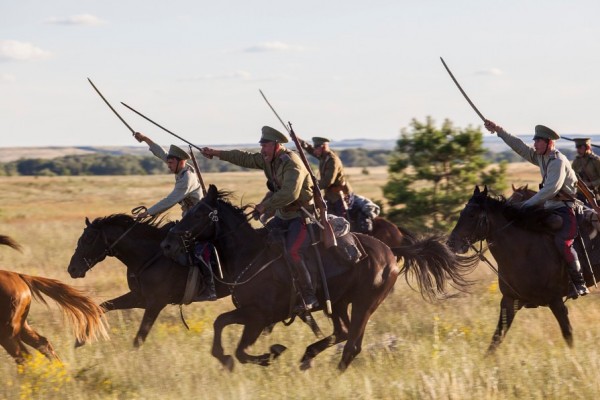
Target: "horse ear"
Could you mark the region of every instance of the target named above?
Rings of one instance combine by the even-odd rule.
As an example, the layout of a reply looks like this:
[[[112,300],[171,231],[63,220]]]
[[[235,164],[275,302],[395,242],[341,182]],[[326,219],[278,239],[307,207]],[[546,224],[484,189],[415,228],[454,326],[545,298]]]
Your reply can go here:
[[[218,191],[217,187],[213,184],[210,184],[207,193],[206,198],[206,202],[212,205],[215,205],[218,197]]]
[[[514,184],[515,183],[511,184],[513,192],[514,192],[518,189],[514,186]]]
[[[85,219],[86,226],[88,226],[88,228],[91,224],[87,216]]]
[[[474,193],[472,194],[476,195],[480,194],[480,190],[478,186],[479,185],[476,185],[474,191]]]
[[[482,193],[482,194],[487,196],[488,190],[488,188],[486,184]]]
[[[528,185],[527,183],[524,187],[525,190],[528,190]]]

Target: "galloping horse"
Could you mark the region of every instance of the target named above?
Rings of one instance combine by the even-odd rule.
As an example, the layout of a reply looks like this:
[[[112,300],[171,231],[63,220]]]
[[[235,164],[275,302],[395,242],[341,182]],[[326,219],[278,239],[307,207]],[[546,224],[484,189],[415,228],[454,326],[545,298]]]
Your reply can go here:
[[[130,292],[100,304],[106,311],[139,308],[145,310],[133,343],[136,348],[142,345],[161,311],[169,304],[181,304],[188,277],[189,268],[178,263],[172,259],[163,255],[160,244],[173,224],[161,224],[160,220],[137,221],[129,215],[117,214],[102,218],[98,218],[91,222],[86,218],[86,226],[78,241],[77,246],[68,267],[69,274],[74,278],[83,278],[89,270],[109,256],[113,256],[120,260],[127,268],[126,275]],[[216,282],[216,291],[219,298],[230,295],[229,288]]]
[[[476,242],[487,240],[490,251],[498,265],[499,288],[502,294],[500,315],[497,327],[488,350],[488,354],[493,353],[503,340],[513,321],[517,311],[524,307],[530,308],[545,306],[550,308],[558,322],[563,336],[569,346],[573,345],[572,328],[569,321],[567,308],[563,302],[563,296],[566,296],[570,282],[562,258],[555,247],[551,236],[546,232],[529,229],[525,227],[530,217],[521,214],[502,197],[494,197],[488,194],[487,186],[482,192],[477,186],[474,193],[462,211],[458,221],[449,238],[449,246],[458,253],[464,253]],[[551,213],[540,208],[533,217],[538,221],[542,221]]]
[[[74,333],[78,340],[92,340],[98,337],[108,337],[102,318],[104,312],[94,302],[77,289],[53,279],[26,275],[8,271],[0,270],[0,345],[13,357],[17,364],[23,364],[29,353],[25,345],[29,345],[42,353],[49,359],[60,360],[49,341],[33,329],[26,320],[30,309],[32,297],[41,302],[46,304],[43,294],[53,299],[61,307],[63,312],[72,324]],[[0,244],[19,249],[19,245],[9,237],[0,234]]]
[[[232,289],[232,299],[237,309],[222,314],[215,319],[212,353],[229,370],[233,370],[233,357],[225,354],[222,345],[222,332],[226,325],[243,324],[243,332],[235,354],[241,363],[254,363],[265,366],[287,348],[278,344],[271,346],[270,352],[260,355],[251,355],[245,352],[257,339],[266,326],[289,318],[294,291],[290,272],[281,254],[281,249],[271,244],[265,229],[253,229],[242,210],[228,202],[224,193],[218,191],[214,185],[210,185],[207,195],[171,230],[162,244],[164,251],[173,255],[177,254],[195,240],[211,241],[217,249],[230,275],[236,277]],[[370,236],[355,234],[367,256],[358,263],[349,265],[340,259],[334,249],[325,250],[320,246],[333,311],[331,316],[334,328],[333,334],[308,346],[301,360],[301,368],[309,368],[314,357],[331,346],[346,341],[339,367],[343,371],[360,352],[364,333],[368,319],[390,292],[399,274],[415,274],[422,294],[427,297],[445,293],[446,282],[450,280],[459,288],[467,285],[460,275],[468,268],[473,268],[473,264],[459,264],[458,259],[446,246],[439,237],[424,238],[414,245],[404,246],[396,250],[398,255],[404,257],[404,264],[401,270],[397,265],[396,258],[388,246]],[[311,249],[306,256],[309,265],[315,265],[315,259]],[[322,292],[318,291],[319,303],[324,304]],[[348,316],[348,307],[352,303],[352,313]]]

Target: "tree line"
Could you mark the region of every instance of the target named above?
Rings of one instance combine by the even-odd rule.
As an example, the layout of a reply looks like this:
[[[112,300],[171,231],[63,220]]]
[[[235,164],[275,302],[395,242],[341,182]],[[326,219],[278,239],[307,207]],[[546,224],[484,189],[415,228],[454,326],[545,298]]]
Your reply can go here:
[[[126,155],[98,154],[71,155],[50,159],[26,158],[0,164],[0,175],[9,176],[15,175],[36,176],[67,176],[90,175],[143,175],[166,174],[168,171],[164,162],[151,155],[140,156]],[[350,167],[367,167],[387,165],[392,150],[345,149],[336,152],[340,157],[344,165]],[[209,160],[196,153],[197,161],[202,172],[224,172],[241,171],[246,169],[217,159]]]

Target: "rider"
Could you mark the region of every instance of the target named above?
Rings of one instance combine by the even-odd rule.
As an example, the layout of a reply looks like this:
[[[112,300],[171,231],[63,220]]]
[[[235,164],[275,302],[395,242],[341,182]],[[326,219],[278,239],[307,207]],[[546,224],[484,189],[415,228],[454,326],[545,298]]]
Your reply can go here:
[[[510,134],[490,120],[485,120],[485,128],[491,132],[495,133],[518,154],[531,163],[539,166],[542,178],[539,191],[532,197],[523,203],[523,208],[539,205],[551,210],[562,218],[562,226],[555,236],[554,242],[559,252],[566,262],[572,284],[567,297],[574,299],[589,293],[584,280],[577,254],[573,246],[573,241],[577,234],[577,223],[576,216],[574,211],[577,177],[566,157],[555,148],[555,141],[561,137],[547,126],[535,125],[534,146],[530,147],[517,137]]]
[[[158,158],[166,162],[168,168],[171,173],[175,174],[175,187],[167,196],[137,216],[141,219],[150,216],[155,216],[171,208],[176,204],[180,204],[183,216],[197,203],[202,199],[202,189],[193,167],[185,161],[191,158],[186,151],[174,145],[171,145],[168,153],[159,145],[155,143],[148,137],[137,131],[134,136],[138,142],[143,142],[147,143],[151,152]],[[207,243],[196,243],[194,255],[207,283],[205,292],[193,300],[217,300],[214,281],[214,275],[210,263],[212,256],[212,250]]]
[[[598,195],[598,190],[600,187],[600,157],[592,152],[590,138],[578,138],[574,140],[577,152],[576,158],[572,161],[572,167],[578,176],[595,195]],[[587,204],[587,199],[579,191],[577,197],[582,201]]]
[[[324,197],[329,207],[329,212],[334,215],[342,217],[347,217],[348,206],[347,199],[351,192],[351,188],[344,174],[343,165],[339,157],[329,147],[330,140],[323,137],[312,137],[313,145],[301,139],[299,141],[303,149],[313,156],[319,159],[319,187],[324,190]]]
[[[278,230],[285,232],[285,240],[286,258],[296,272],[303,301],[296,307],[296,312],[309,311],[319,306],[308,269],[303,259],[303,255],[310,244],[305,217],[301,208],[308,209],[313,197],[310,176],[299,156],[295,153],[285,148],[282,144],[288,142],[287,138],[280,132],[268,126],[263,126],[260,140],[261,152],[251,153],[238,150],[218,150],[206,147],[202,149],[202,154],[208,158],[215,156],[223,160],[243,167],[263,170],[269,183],[273,193],[256,206],[256,210],[259,214],[274,212],[275,216],[266,224],[269,231]]]
[[[380,207],[369,199],[351,192],[348,202],[348,219],[351,224],[351,231],[360,233],[371,234],[373,229],[373,221],[380,213]]]

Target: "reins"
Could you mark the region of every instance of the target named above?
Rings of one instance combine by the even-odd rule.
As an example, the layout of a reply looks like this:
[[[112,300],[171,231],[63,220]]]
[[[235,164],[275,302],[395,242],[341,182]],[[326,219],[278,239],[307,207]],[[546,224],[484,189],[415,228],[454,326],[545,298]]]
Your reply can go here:
[[[107,256],[113,257],[117,254],[113,252],[113,248],[142,220],[139,219],[135,219],[133,224],[127,229],[110,245],[105,233],[102,229],[96,228],[92,228],[100,231],[104,241],[106,247],[102,255],[91,260],[89,260],[85,257],[83,258],[88,268],[88,271],[92,269],[99,261]],[[146,211],[146,207],[142,206],[138,206],[131,210],[133,215],[137,215],[142,212]]]

